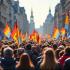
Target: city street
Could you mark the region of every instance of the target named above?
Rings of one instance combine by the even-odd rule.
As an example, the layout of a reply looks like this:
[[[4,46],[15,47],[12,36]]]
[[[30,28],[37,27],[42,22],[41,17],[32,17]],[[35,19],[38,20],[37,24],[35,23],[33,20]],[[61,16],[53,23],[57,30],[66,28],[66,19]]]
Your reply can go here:
[[[0,70],[70,70],[70,0],[0,0]]]

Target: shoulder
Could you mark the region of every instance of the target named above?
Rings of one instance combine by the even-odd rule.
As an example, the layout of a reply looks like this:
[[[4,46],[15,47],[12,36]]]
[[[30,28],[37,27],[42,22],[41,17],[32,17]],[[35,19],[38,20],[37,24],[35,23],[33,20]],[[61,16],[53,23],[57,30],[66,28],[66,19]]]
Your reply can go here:
[[[5,62],[7,60],[5,58],[1,58],[0,60],[1,62]]]
[[[69,65],[70,65],[70,58],[68,58],[66,59],[64,64]]]
[[[64,61],[66,62],[70,61],[70,58],[68,58]]]

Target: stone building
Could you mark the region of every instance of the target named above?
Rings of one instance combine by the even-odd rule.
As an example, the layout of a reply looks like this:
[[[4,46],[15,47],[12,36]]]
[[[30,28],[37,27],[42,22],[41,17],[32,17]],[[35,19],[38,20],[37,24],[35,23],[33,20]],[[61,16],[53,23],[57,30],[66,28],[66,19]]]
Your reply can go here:
[[[33,15],[33,10],[31,8],[31,12],[30,21],[29,32],[29,34],[31,34],[35,28],[34,16]]]
[[[62,27],[63,22],[62,21],[62,8],[61,3],[60,3],[56,5],[55,9],[54,20],[54,25],[56,23],[59,29],[63,28]]]
[[[29,30],[28,32],[29,29],[28,28],[29,24],[27,19],[27,15],[26,15],[24,7],[20,7],[19,5],[19,1],[9,0],[0,0],[0,29],[2,29],[3,30],[5,26],[5,25],[7,21],[11,28],[12,29],[16,20],[18,21],[19,29],[23,32],[21,33],[26,33],[27,32],[28,34]]]
[[[43,34],[46,35],[44,34],[48,34],[52,35],[52,33],[54,21],[53,17],[51,13],[51,10],[49,8],[49,13],[44,23],[43,28]]]
[[[65,5],[65,10],[67,14],[68,12],[69,20],[69,24],[68,33],[70,36],[70,0],[66,0]]]
[[[64,22],[66,15],[66,13],[69,17],[69,25],[68,32],[70,36],[70,0],[60,0],[62,7],[63,15],[62,13],[63,17],[62,15],[63,21]],[[62,25],[65,26],[65,24]]]

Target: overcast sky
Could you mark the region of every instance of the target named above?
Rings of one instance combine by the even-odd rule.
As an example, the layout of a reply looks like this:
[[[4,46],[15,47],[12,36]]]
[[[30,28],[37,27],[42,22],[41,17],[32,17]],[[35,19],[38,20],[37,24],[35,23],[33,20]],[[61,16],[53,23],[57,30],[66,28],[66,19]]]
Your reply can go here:
[[[42,25],[43,25],[43,23],[45,20],[48,14],[49,10],[49,8],[51,8],[52,14],[53,16],[54,14],[55,6],[58,5],[56,4],[60,2],[60,0],[19,0],[20,4],[20,6],[24,6],[24,8],[25,8],[28,20],[30,21],[31,9],[32,8],[33,9],[34,19],[35,23],[35,27],[38,28]]]

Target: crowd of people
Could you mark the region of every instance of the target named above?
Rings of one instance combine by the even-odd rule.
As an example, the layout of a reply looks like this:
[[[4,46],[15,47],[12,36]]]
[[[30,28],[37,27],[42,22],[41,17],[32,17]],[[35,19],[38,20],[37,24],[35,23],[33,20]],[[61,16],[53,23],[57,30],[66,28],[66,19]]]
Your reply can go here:
[[[13,41],[0,41],[0,70],[70,70],[70,39],[66,39],[68,40],[47,40],[43,41],[39,44],[35,42],[31,41],[25,42],[27,41],[25,41],[18,46],[18,44],[17,44]]]

